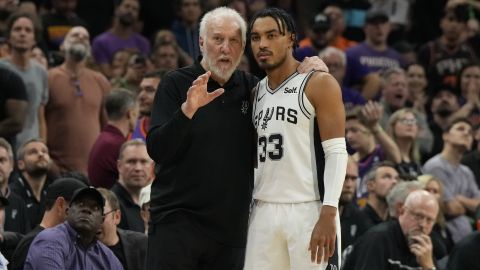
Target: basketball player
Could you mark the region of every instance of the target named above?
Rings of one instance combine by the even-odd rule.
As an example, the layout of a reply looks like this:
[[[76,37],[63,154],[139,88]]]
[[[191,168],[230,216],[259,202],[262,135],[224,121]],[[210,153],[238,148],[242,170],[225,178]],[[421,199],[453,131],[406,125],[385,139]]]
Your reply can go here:
[[[337,207],[346,171],[347,157],[345,138],[345,114],[339,85],[330,74],[319,72],[311,72],[307,74],[298,74],[297,69],[299,64],[292,55],[297,44],[295,26],[292,18],[284,11],[273,7],[261,11],[252,19],[249,30],[252,51],[260,67],[266,71],[267,77],[257,84],[254,97],[253,122],[258,134],[257,147],[258,166],[255,172],[255,182],[253,196],[255,203],[250,219],[246,254],[245,269],[273,270],[294,269],[332,269],[339,269],[339,255],[334,256],[334,251],[340,250],[336,243],[340,243],[340,238],[335,236],[340,233]],[[325,155],[316,155],[314,150],[319,148],[320,141]]]

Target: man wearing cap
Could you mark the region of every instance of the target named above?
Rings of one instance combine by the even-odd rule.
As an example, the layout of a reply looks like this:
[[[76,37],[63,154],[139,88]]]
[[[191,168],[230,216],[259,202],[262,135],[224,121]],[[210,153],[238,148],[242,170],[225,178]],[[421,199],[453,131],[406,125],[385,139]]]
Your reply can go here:
[[[377,73],[383,69],[391,67],[398,67],[403,65],[401,55],[393,49],[387,45],[387,40],[391,27],[387,14],[381,11],[372,10],[367,13],[364,29],[365,35],[365,41],[347,50],[346,49],[347,59],[347,69],[344,81],[347,86],[355,86],[359,88],[366,99],[372,99],[378,94],[380,80]]]
[[[318,13],[313,19],[312,24],[312,28],[307,32],[310,37],[311,45],[302,47],[295,50],[295,58],[301,62],[306,57],[317,56],[321,50],[325,48],[331,43],[333,42],[334,36],[333,30],[331,28],[331,23],[329,17],[322,13]]]
[[[84,183],[79,180],[72,178],[61,178],[56,180],[46,189],[45,208],[46,208],[41,223],[24,236],[18,244],[12,257],[11,269],[19,270],[23,269],[26,257],[30,246],[35,237],[42,231],[45,229],[54,227],[66,220],[66,210],[74,192],[79,189],[87,187]]]
[[[110,249],[96,239],[96,235],[102,224],[104,219],[103,211],[104,207],[104,200],[101,194],[93,187],[86,187],[75,192],[66,211],[67,215],[65,222],[55,227],[47,229],[39,233],[32,243],[29,249],[24,269],[28,270],[32,269],[67,269],[72,270],[79,269],[123,269],[122,265]]]

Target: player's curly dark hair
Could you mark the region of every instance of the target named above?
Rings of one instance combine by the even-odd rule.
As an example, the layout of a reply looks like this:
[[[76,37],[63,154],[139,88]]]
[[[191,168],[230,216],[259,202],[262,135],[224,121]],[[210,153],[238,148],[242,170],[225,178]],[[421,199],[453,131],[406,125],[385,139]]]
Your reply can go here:
[[[250,21],[250,24],[248,29],[247,36],[250,37],[251,31],[255,22],[259,18],[270,17],[274,19],[278,26],[279,30],[282,35],[286,35],[289,31],[293,42],[293,47],[294,49],[298,47],[297,33],[295,23],[291,15],[285,11],[281,9],[277,8],[267,8],[260,11],[254,15]]]

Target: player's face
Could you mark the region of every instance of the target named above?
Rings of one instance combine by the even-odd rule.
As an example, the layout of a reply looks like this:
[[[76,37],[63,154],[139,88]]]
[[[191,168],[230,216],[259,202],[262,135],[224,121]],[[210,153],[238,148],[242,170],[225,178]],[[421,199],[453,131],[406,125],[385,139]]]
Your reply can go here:
[[[230,78],[240,62],[244,49],[241,31],[239,25],[234,21],[223,18],[219,18],[218,20],[212,20],[206,27],[206,33],[204,37],[200,37],[200,46],[206,66],[207,70],[210,70],[213,74],[226,81]]]
[[[293,38],[292,33],[285,31],[283,35],[278,27],[282,25],[281,21],[276,21],[271,17],[263,17],[261,18],[257,18],[252,26],[250,39],[253,54],[259,66],[265,70],[272,70],[283,64],[288,56],[292,54],[293,42]]]

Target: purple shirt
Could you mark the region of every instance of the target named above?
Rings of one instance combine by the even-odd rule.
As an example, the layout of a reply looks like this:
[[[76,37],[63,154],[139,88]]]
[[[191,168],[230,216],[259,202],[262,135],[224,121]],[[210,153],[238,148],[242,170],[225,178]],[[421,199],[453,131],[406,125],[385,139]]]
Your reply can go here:
[[[360,84],[366,75],[372,72],[376,72],[389,67],[399,67],[403,65],[400,54],[391,48],[380,52],[373,49],[366,45],[366,43],[362,43],[346,50],[347,62],[347,67],[344,82],[345,86],[350,86]]]
[[[30,246],[24,267],[25,270],[35,269],[42,270],[58,269],[79,270],[95,270],[100,269],[123,270],[123,267],[117,258],[111,250],[99,241],[97,240],[86,249],[85,249],[77,242],[78,234],[66,221],[58,226],[44,230],[38,234]]]
[[[92,52],[95,59],[96,63],[100,64],[111,63],[114,55],[117,51],[124,50],[141,53],[145,55],[148,55],[150,51],[150,44],[146,38],[137,33],[133,33],[129,38],[124,39],[115,35],[109,31],[107,31],[97,36],[93,41],[92,48]]]

